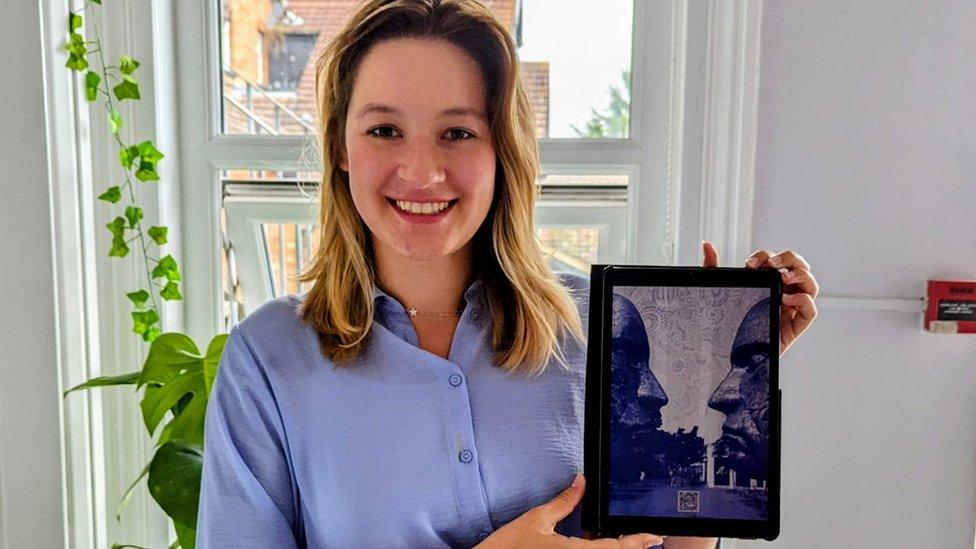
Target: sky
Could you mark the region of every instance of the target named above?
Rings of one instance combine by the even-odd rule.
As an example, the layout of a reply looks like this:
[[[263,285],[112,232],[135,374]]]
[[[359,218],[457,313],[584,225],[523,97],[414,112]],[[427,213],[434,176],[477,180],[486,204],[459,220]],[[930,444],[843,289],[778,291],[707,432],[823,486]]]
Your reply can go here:
[[[521,61],[548,61],[550,65],[550,137],[576,137],[569,124],[583,129],[591,116],[590,106],[602,113],[610,103],[609,85],[623,86],[621,71],[630,68],[633,0],[523,0],[523,46],[518,53]]]

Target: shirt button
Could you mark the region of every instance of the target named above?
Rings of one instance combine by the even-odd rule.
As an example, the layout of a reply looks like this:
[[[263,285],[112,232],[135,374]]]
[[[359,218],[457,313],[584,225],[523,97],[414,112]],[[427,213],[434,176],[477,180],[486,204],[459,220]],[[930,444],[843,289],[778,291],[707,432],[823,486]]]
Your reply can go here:
[[[462,377],[458,374],[452,374],[449,379],[449,381],[451,385],[456,387],[460,385],[462,381]]]
[[[479,541],[483,541],[484,540],[489,536],[489,532],[485,531],[481,531],[478,536]]]
[[[473,453],[469,450],[465,449],[460,452],[458,457],[461,462],[465,463],[469,463],[473,457]]]
[[[480,318],[480,316],[478,312],[474,311],[472,311],[471,315],[471,319],[474,321],[478,321]]]

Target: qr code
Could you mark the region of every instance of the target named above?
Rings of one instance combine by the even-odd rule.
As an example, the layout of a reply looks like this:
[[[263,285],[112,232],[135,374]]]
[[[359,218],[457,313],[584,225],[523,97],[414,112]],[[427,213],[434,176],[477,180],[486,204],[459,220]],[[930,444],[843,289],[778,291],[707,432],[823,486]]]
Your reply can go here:
[[[678,499],[677,503],[678,505],[677,510],[680,512],[693,512],[695,513],[700,512],[699,501],[699,491],[678,491],[677,494]]]

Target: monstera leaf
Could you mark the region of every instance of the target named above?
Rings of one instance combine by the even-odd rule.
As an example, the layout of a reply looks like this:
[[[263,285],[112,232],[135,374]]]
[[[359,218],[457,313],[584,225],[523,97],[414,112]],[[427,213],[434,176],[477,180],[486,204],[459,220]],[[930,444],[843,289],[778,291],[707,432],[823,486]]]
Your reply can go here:
[[[157,451],[149,466],[148,487],[152,496],[168,516],[172,518],[177,525],[192,531],[196,527],[203,458],[203,450],[201,446],[181,440],[172,440],[162,445]],[[193,532],[184,532],[191,537]]]
[[[201,354],[192,339],[185,334],[172,332],[162,334],[153,341],[138,383],[137,388],[146,385],[145,395],[140,403],[145,425],[150,434],[154,434],[167,411],[172,411],[175,417],[165,427],[157,443],[162,445],[171,440],[178,439],[203,446],[203,428],[207,401],[228,334],[220,334],[211,341],[205,354]]]

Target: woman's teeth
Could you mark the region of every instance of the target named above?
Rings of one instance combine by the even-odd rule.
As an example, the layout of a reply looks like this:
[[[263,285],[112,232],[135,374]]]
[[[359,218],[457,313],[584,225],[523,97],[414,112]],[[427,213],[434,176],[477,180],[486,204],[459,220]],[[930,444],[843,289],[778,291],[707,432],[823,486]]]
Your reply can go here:
[[[444,210],[449,206],[449,202],[439,202],[433,203],[429,202],[421,203],[398,200],[396,203],[397,207],[406,212],[417,214],[437,214]]]

